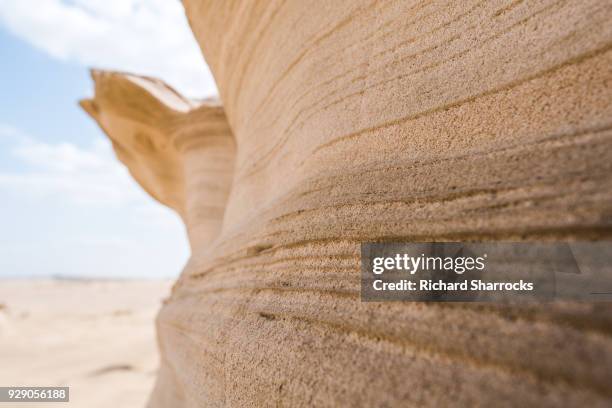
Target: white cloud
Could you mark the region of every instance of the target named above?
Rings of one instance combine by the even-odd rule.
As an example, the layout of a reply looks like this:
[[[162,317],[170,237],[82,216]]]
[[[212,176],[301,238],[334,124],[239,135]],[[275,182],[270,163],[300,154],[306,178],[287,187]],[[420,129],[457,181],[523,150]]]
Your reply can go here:
[[[12,126],[0,122],[0,143],[9,143],[7,142],[15,143],[15,141],[23,141],[27,139],[27,135],[26,135],[18,129]]]
[[[124,168],[113,158],[109,143],[102,139],[97,139],[91,147],[84,149],[69,143],[49,144],[30,138],[26,138],[9,148],[10,155],[19,161],[23,171],[0,172],[0,187],[9,188],[20,193],[41,198],[52,197],[71,204],[79,204],[111,206],[124,205],[140,198],[136,187]]]
[[[0,215],[0,276],[48,276],[56,274],[71,276],[102,277],[150,277],[171,276],[179,272],[189,253],[185,232],[179,217],[167,208],[153,201],[133,180],[125,168],[115,158],[110,144],[106,139],[98,138],[88,147],[80,147],[71,143],[46,143],[0,123],[0,164],[9,159],[13,163],[6,169],[0,168],[0,200],[6,208]]]
[[[132,72],[161,78],[189,97],[202,97],[217,94],[216,87],[186,20],[181,2],[174,0],[0,0],[0,21],[15,35],[55,58],[66,61],[73,61],[86,66]]]

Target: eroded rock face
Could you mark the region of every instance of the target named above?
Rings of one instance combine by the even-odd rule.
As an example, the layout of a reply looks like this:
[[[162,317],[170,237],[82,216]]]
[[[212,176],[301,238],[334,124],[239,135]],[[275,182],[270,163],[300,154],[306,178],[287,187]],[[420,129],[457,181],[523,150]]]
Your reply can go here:
[[[612,230],[612,9],[608,1],[485,1],[439,2],[417,1],[184,1],[189,21],[217,81],[224,107],[192,104],[153,80],[115,74],[96,74],[96,97],[85,105],[111,138],[120,158],[149,193],[184,216],[190,235],[193,254],[156,322],[163,362],[150,405],[156,407],[245,406],[335,406],[610,405],[612,398],[612,306],[604,303],[560,304],[515,308],[484,304],[361,303],[359,295],[359,242],[367,241],[512,240],[610,239]]]
[[[197,102],[186,99],[158,80],[134,75],[109,72],[93,71],[92,76],[95,82],[95,99],[81,101],[81,106],[95,119],[111,140],[117,156],[128,168],[131,174],[149,194],[159,201],[175,210],[185,222],[192,248],[206,247],[219,233],[230,189],[235,157],[235,141],[219,101],[206,100]]]

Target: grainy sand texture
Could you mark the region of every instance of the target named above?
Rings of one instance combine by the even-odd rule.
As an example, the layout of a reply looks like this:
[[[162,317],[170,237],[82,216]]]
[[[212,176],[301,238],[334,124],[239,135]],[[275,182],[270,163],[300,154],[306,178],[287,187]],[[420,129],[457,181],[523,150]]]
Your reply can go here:
[[[516,307],[481,304],[365,303],[360,301],[360,242],[601,240],[612,239],[612,5],[609,0],[315,1],[287,0],[254,1],[183,0],[189,22],[218,85],[221,102],[187,100],[156,79],[110,72],[93,72],[95,95],[81,104],[111,139],[118,158],[151,196],[177,211],[186,224],[193,253],[156,321],[162,361],[151,401],[151,407],[270,407],[610,406],[612,401],[612,305],[601,303],[571,303]]]
[[[153,384],[159,362],[154,331],[154,318],[170,288],[169,281],[80,281],[58,280],[1,280],[0,285],[0,385],[5,386],[70,386],[70,403],[17,403],[14,407],[53,406],[66,406],[83,408],[140,407],[145,405]],[[1,407],[12,406],[8,403],[0,403]]]

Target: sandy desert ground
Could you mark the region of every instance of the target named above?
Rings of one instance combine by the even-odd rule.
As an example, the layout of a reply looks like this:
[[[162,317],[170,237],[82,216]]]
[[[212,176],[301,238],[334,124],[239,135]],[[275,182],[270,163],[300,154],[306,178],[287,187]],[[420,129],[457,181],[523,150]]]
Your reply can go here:
[[[70,386],[70,403],[54,403],[53,406],[88,407],[135,407],[144,406],[152,388],[158,364],[158,358],[155,340],[154,319],[163,299],[170,291],[171,281],[85,281],[63,280],[0,280],[0,386]],[[15,407],[50,406],[47,402],[39,404],[17,403]],[[0,407],[12,406],[8,403],[0,403]]]

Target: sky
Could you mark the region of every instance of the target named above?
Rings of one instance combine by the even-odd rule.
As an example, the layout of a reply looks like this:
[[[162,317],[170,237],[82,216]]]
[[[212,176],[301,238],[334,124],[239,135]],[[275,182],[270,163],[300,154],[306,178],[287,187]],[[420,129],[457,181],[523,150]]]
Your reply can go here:
[[[151,198],[132,180],[127,171],[116,159],[107,139],[94,122],[77,105],[79,99],[92,96],[93,87],[88,68],[112,69],[159,77],[186,96],[200,98],[217,94],[212,77],[188,26],[180,0],[0,0],[0,277],[160,278],[177,276],[187,259],[189,250],[183,225],[178,216]]]

